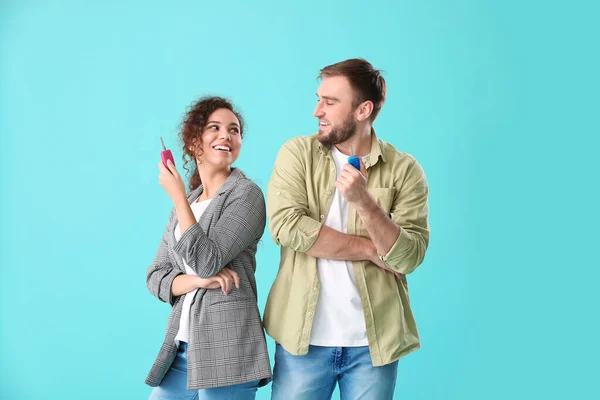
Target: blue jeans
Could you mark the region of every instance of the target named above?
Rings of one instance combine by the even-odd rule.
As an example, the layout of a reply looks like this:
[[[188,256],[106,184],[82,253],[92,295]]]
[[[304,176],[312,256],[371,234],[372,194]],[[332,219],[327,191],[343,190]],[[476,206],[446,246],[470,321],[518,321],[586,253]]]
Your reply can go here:
[[[340,395],[342,400],[351,400],[355,399],[368,400],[380,400],[393,399],[397,373],[398,361],[379,367],[373,367],[368,346],[358,347],[333,347],[309,346],[309,354],[302,356],[293,356],[277,343],[275,357],[275,363],[272,388],[272,400],[327,400],[331,398],[335,385],[339,383]]]
[[[260,380],[250,382],[241,384],[221,387],[197,390],[187,390],[187,343],[181,342],[175,359],[160,385],[154,388],[148,400],[209,400],[215,399],[231,400],[254,400]]]

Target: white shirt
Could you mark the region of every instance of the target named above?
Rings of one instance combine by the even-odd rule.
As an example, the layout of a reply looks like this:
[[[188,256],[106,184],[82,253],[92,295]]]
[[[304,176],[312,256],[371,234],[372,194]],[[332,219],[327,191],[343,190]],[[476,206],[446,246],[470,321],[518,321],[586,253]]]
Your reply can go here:
[[[317,264],[321,285],[321,289],[318,299],[311,334],[310,344],[319,346],[340,347],[368,346],[363,308],[357,288],[353,265],[351,261],[344,261],[324,259],[317,259]],[[347,233],[348,216],[349,210],[348,203],[336,188],[334,192],[333,199],[324,225],[343,233]],[[331,152],[339,178],[344,165],[348,163],[348,157],[332,146]]]
[[[198,289],[194,289],[194,290],[186,294],[184,300],[182,308],[178,332],[175,338],[176,343],[178,341],[187,343],[189,339],[190,317],[190,309],[192,301]],[[200,202],[192,202],[191,207],[196,221],[198,221],[212,199],[208,199]],[[181,237],[179,222],[175,228],[174,236],[178,242]],[[185,268],[186,274],[192,274],[197,275],[188,265],[184,258],[183,261]]]

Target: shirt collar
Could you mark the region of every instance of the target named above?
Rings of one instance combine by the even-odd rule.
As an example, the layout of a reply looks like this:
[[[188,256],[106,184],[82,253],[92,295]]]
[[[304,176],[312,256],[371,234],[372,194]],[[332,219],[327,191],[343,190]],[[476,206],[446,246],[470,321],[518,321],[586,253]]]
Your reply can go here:
[[[368,156],[368,160],[365,166],[368,168],[376,164],[380,156],[382,158],[383,162],[387,162],[387,157],[383,151],[382,144],[377,138],[375,131],[372,127],[371,130],[371,150]],[[313,139],[317,140],[318,146],[319,151],[324,155],[329,155],[330,149],[319,142],[317,138],[318,133],[313,135]]]

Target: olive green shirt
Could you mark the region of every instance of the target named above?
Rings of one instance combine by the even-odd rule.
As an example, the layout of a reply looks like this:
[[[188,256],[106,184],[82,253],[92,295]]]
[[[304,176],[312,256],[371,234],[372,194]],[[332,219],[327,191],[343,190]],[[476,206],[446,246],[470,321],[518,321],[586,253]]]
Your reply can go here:
[[[287,351],[294,355],[305,355],[308,351],[313,320],[320,289],[317,259],[306,253],[316,241],[328,213],[335,189],[336,169],[329,149],[322,145],[313,135],[293,138],[285,143],[279,152],[268,187],[267,200],[268,227],[275,242],[281,246],[281,259],[278,273],[268,297],[264,319],[266,332]],[[401,228],[399,236],[387,254],[380,256],[389,268],[402,274],[410,274],[423,261],[429,239],[428,212],[428,186],[423,170],[414,158],[377,139],[373,130],[371,151],[365,164],[368,173],[367,188],[384,212]],[[364,311],[368,342],[373,365],[378,366],[390,363],[420,347],[417,327],[411,310],[406,277],[398,279],[393,274],[378,267],[370,261],[353,261],[357,287]],[[349,210],[347,233],[368,238],[369,234],[355,209],[350,205]]]

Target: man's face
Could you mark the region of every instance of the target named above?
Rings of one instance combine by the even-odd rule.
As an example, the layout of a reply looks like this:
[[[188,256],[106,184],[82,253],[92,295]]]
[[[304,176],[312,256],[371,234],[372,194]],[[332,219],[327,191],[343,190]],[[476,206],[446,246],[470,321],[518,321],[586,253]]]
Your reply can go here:
[[[356,124],[354,100],[355,93],[346,77],[340,76],[327,77],[322,80],[317,92],[318,102],[313,114],[319,121],[319,129],[317,139],[324,145],[329,146],[347,141],[353,136],[356,130]]]

